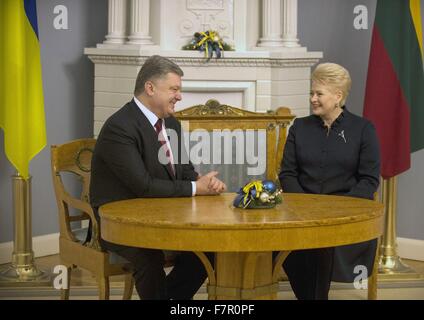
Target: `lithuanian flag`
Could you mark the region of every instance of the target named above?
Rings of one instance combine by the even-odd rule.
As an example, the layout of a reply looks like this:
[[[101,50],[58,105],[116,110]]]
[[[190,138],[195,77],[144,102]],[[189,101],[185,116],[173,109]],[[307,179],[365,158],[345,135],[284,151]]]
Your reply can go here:
[[[420,0],[378,0],[373,31],[369,63],[364,108],[364,116],[372,121],[376,127],[380,144],[382,165],[381,172],[382,177],[386,179],[397,175],[410,169],[410,153],[424,148],[424,80],[422,30],[420,4]]]
[[[46,144],[46,136],[40,55],[40,48],[38,38],[36,0],[0,0],[0,126],[4,131],[5,148],[6,156],[16,168],[20,175],[27,179],[29,175],[29,162]]]

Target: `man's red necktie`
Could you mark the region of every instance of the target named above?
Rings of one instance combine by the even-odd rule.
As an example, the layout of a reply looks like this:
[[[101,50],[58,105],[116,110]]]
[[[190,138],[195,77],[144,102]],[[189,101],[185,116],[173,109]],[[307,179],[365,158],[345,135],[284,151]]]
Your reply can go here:
[[[167,164],[168,167],[175,177],[175,169],[171,161],[171,155],[170,153],[171,151],[166,143],[165,136],[164,138],[163,132],[162,119],[158,119],[155,125],[154,126],[157,133],[158,134],[158,138],[162,146],[163,146],[165,145],[164,149],[166,153],[166,157],[168,161]]]

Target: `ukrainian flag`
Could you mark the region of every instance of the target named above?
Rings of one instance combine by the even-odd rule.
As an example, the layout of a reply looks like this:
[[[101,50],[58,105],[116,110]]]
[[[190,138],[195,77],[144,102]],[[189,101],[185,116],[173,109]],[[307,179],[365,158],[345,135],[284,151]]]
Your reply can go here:
[[[40,48],[38,36],[36,5],[36,0],[0,0],[0,126],[4,132],[4,140],[6,156],[15,167],[22,177],[29,178],[29,163],[33,157],[43,149],[46,144],[46,136],[41,66],[40,59]]]

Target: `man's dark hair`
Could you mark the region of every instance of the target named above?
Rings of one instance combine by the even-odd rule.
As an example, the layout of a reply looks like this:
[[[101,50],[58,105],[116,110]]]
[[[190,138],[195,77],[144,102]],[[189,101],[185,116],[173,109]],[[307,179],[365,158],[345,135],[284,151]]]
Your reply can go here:
[[[176,64],[169,59],[158,55],[155,55],[148,58],[143,65],[139,72],[137,77],[134,92],[135,97],[143,92],[144,92],[144,87],[146,82],[149,81],[164,77],[169,73],[174,73],[182,77],[184,74],[181,68]]]

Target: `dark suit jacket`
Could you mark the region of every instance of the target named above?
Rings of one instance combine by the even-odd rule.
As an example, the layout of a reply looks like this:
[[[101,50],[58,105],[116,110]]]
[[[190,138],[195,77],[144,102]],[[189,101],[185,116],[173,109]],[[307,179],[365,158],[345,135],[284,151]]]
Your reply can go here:
[[[181,159],[185,152],[182,142],[178,144],[178,153],[180,159],[175,159],[176,178],[171,174],[168,167],[159,162],[158,155],[161,144],[153,127],[144,114],[132,100],[111,116],[103,126],[97,140],[91,164],[90,203],[97,213],[97,208],[104,204],[115,201],[134,198],[147,197],[179,197],[192,195],[192,186],[191,181],[195,181],[198,175],[195,171],[191,163],[181,164]],[[181,125],[173,116],[164,120],[167,129],[175,130],[179,139],[181,139]],[[171,141],[172,149],[175,156],[177,147],[175,141]]]
[[[333,123],[329,132],[320,117],[313,115],[295,120],[290,130],[285,147],[282,168],[279,176],[284,192],[341,195],[371,199],[379,184],[380,165],[378,141],[374,127],[371,122],[353,114],[345,109],[342,113]]]
[[[289,132],[285,147],[279,178],[284,192],[340,195],[371,199],[379,184],[380,167],[379,146],[374,126],[367,120],[355,115],[345,109],[342,113],[334,122],[329,133],[320,117],[313,115],[295,120]],[[338,247],[335,250],[334,259],[333,280],[337,281],[352,282],[357,274],[353,273],[356,265],[365,265],[370,276],[373,264],[376,246],[376,239],[368,242]]]

